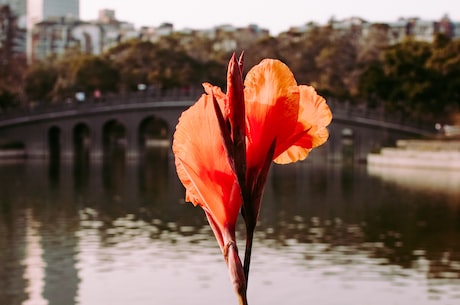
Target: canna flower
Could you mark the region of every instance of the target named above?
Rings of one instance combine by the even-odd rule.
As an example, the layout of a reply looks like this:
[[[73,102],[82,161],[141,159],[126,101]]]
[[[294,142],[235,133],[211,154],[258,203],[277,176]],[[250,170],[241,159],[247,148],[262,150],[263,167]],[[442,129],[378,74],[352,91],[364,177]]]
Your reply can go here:
[[[253,235],[259,212],[265,183],[272,161],[282,164],[294,162],[305,159],[313,148],[323,144],[328,138],[327,126],[332,119],[332,115],[324,99],[310,86],[298,85],[290,69],[279,60],[265,59],[249,71],[243,83],[243,55],[237,60],[234,54],[229,63],[227,75],[227,93],[208,83],[203,84],[205,92],[198,101],[181,115],[174,135],[173,150],[178,175],[186,190],[186,200],[203,209],[224,256],[240,304],[247,304],[246,294]],[[246,243],[244,267],[239,257],[235,237],[235,227],[240,210],[244,218],[246,226]]]

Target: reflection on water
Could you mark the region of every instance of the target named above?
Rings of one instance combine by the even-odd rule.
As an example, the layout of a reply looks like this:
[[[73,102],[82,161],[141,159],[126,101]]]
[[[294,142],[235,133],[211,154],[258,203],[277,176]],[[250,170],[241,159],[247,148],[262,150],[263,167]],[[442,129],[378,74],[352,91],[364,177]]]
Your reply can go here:
[[[29,283],[25,291],[29,298],[22,304],[27,305],[37,305],[46,304],[46,300],[43,298],[42,294],[44,287],[44,274],[45,264],[43,261],[43,250],[41,246],[41,236],[38,234],[40,223],[37,222],[31,219],[31,211],[27,210],[25,214],[26,227],[25,246],[26,249],[25,258],[23,262],[25,270],[24,271],[24,277]]]
[[[380,177],[383,180],[394,183],[409,189],[420,190],[427,192],[445,193],[453,196],[457,196],[457,202],[460,202],[460,171],[456,170],[451,170],[429,169],[419,168],[399,167],[368,165],[368,173],[372,176]]]
[[[114,153],[113,157],[101,163],[91,163],[86,159],[72,163],[50,164],[39,162],[0,165],[0,304],[73,304],[90,305],[119,304],[235,304],[236,300],[217,244],[201,210],[183,202],[184,191],[176,176],[173,162],[168,149],[146,151],[141,161],[125,161]],[[360,165],[354,167],[317,163],[311,161],[288,166],[273,166],[269,176],[255,241],[249,291],[250,304],[345,304],[394,304],[458,304],[460,300],[460,207],[459,196],[453,176],[440,175],[431,181],[433,172],[417,173],[411,178],[407,172],[378,171]],[[240,223],[238,239],[242,238],[243,229]]]

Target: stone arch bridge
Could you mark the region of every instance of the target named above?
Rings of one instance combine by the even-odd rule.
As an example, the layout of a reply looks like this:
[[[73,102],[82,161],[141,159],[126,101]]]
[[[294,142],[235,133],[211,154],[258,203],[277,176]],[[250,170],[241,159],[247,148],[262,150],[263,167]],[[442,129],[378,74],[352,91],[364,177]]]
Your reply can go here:
[[[102,100],[89,100],[82,102],[74,102],[7,113],[0,114],[0,141],[19,143],[27,158],[71,159],[86,154],[89,159],[101,159],[114,147],[122,147],[127,158],[137,158],[146,147],[153,146],[169,147],[175,126],[181,113],[196,101],[200,94],[190,93],[186,95],[165,96],[131,95]],[[328,159],[350,158],[354,160],[364,160],[369,152],[390,144],[396,139],[426,136],[432,133],[432,127],[424,128],[384,117],[381,112],[358,108],[337,102],[328,100],[333,113],[334,118],[330,128],[330,140],[320,149]]]

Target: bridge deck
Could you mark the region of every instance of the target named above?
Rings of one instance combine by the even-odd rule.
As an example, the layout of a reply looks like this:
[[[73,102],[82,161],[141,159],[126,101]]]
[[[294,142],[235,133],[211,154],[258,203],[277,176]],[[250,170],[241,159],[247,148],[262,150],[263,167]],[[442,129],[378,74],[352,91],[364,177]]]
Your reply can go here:
[[[26,109],[22,108],[0,113],[0,128],[26,123],[29,124],[46,120],[52,121],[53,119],[76,116],[80,116],[84,114],[109,113],[128,111],[141,111],[147,109],[183,108],[192,105],[202,93],[198,91],[193,91],[186,95],[182,94],[157,95],[137,94],[133,94],[98,100],[89,99],[83,102],[58,103],[52,104],[40,105]],[[395,115],[388,116],[381,110],[376,110],[358,106],[354,106],[331,99],[329,99],[328,103],[333,113],[333,122],[349,123],[355,125],[375,126],[377,128],[384,128],[409,133],[416,135],[429,136],[434,134],[434,126],[408,120],[403,117]]]

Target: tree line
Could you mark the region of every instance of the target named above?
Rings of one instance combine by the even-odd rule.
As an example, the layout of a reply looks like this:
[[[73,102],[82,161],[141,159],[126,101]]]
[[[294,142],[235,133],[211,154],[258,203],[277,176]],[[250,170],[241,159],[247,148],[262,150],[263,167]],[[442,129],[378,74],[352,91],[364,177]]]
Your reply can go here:
[[[104,94],[116,94],[138,90],[138,85],[143,84],[161,90],[175,88],[198,87],[205,81],[225,87],[226,66],[232,52],[245,50],[245,65],[247,69],[258,63],[262,58],[278,58],[291,68],[299,84],[311,84],[324,96],[384,110],[389,113],[398,113],[412,119],[427,120],[448,120],[450,115],[460,110],[460,40],[452,40],[439,34],[432,43],[408,39],[396,44],[389,44],[388,34],[377,27],[365,36],[354,30],[339,31],[327,26],[314,28],[304,33],[283,33],[277,36],[239,44],[238,50],[227,51],[216,47],[215,40],[197,35],[193,36],[179,33],[162,37],[156,42],[133,40],[122,43],[99,56],[84,54],[75,49],[69,49],[65,55],[27,65],[23,59],[17,58],[0,61],[0,109],[22,106],[31,101],[43,103],[57,103],[74,96],[75,92],[80,91],[90,93],[97,89]]]

